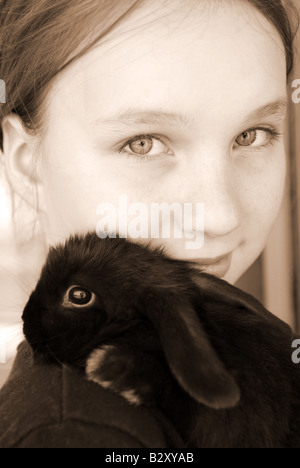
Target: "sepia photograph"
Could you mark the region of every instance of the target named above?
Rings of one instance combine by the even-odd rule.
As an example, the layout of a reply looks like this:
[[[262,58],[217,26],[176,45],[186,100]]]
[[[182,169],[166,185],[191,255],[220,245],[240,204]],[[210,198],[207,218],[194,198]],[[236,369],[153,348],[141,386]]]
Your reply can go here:
[[[103,463],[200,463],[200,448],[300,448],[300,0],[0,0],[0,448],[101,448]]]

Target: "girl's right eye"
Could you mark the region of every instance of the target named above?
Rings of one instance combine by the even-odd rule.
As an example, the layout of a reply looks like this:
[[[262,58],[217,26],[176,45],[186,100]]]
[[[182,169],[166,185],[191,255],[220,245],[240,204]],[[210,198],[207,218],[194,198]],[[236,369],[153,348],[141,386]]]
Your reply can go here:
[[[161,159],[162,155],[167,156],[173,155],[173,154],[160,137],[151,135],[139,135],[126,142],[119,151],[122,154],[129,158],[134,158],[140,161],[147,161],[157,159]]]
[[[85,288],[80,286],[71,286],[67,291],[64,297],[63,304],[64,307],[85,308],[90,307],[94,304],[96,299],[96,295],[92,292]]]

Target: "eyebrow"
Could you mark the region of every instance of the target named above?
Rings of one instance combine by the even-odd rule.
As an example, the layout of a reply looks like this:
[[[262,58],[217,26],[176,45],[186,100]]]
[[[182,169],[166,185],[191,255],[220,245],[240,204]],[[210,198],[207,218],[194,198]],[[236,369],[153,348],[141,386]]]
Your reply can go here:
[[[249,114],[246,120],[258,120],[262,119],[266,117],[274,117],[280,119],[284,118],[285,117],[288,105],[288,101],[287,98],[280,98],[280,99],[274,102],[265,105],[256,110]]]
[[[107,130],[116,131],[122,127],[131,127],[135,125],[157,125],[155,124],[181,125],[187,127],[196,127],[200,123],[195,119],[183,114],[149,110],[140,111],[139,109],[131,108],[107,117],[101,117],[92,122],[92,125],[96,125],[100,124],[107,127]],[[287,98],[281,98],[276,101],[264,105],[250,113],[245,119],[245,122],[255,120],[260,120],[267,117],[274,117],[278,119],[284,118],[287,110],[288,103]]]

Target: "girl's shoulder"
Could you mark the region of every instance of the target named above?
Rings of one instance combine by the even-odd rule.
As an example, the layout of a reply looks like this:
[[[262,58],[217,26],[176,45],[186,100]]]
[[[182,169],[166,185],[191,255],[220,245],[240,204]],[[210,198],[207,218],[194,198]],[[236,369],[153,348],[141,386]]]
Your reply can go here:
[[[19,347],[17,356],[10,377],[0,392],[0,448],[24,447],[29,448],[82,448],[154,448],[183,447],[183,443],[171,424],[158,411],[130,405],[122,397],[102,388],[98,385],[85,379],[84,375],[75,369],[64,366],[60,367],[34,361],[30,346],[24,341]]]

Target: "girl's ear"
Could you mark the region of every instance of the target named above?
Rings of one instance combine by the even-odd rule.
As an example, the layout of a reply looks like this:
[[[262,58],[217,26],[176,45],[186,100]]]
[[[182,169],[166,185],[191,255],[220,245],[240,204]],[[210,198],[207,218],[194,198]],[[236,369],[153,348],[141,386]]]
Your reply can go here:
[[[162,348],[170,369],[180,386],[194,399],[200,403],[215,409],[222,409],[234,407],[240,401],[240,391],[234,378],[225,368],[216,352],[213,348],[205,331],[200,322],[195,311],[190,303],[168,294],[162,295],[158,293],[145,298],[145,307],[148,317],[158,331]]]
[[[2,125],[4,140],[4,163],[7,176],[12,189],[15,193],[31,207],[43,211],[41,192],[42,187],[37,175],[36,151],[36,145],[33,138],[25,129],[21,121],[20,117],[14,114],[10,114],[3,119]]]

